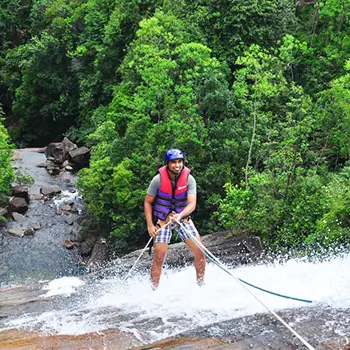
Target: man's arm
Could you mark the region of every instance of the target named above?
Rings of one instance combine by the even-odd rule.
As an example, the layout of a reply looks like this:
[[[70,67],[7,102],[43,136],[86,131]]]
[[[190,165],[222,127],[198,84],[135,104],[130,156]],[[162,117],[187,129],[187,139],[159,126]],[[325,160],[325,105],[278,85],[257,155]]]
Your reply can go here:
[[[152,212],[153,214],[153,203],[155,199],[155,197],[148,194],[147,194],[144,201],[144,212],[146,220],[148,232],[150,236],[154,238],[157,234],[157,228],[153,223]]]
[[[195,210],[196,206],[197,195],[195,194],[188,194],[188,203],[181,213],[177,214],[175,214],[172,218],[173,221],[179,221],[183,218],[188,216],[189,215]]]

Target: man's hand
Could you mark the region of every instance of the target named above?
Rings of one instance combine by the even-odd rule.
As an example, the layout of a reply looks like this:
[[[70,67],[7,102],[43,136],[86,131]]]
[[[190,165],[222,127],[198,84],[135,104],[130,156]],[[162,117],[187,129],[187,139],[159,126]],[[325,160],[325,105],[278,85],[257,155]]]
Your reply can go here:
[[[147,226],[148,232],[150,236],[150,237],[155,238],[158,234],[160,232],[156,232],[158,231],[158,227],[152,224]]]
[[[177,223],[178,222],[182,219],[181,213],[177,214],[174,214],[170,216],[170,218],[173,222]]]

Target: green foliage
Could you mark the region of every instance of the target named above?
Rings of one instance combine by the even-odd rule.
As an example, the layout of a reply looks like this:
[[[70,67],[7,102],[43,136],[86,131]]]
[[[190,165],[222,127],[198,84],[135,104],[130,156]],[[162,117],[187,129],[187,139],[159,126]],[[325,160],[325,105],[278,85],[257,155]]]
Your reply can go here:
[[[2,2],[0,17],[0,97],[6,119],[4,123],[13,140],[22,145],[43,145],[67,135],[78,143],[85,143],[93,149],[90,168],[82,170],[79,184],[89,209],[102,231],[108,231],[121,250],[127,250],[142,243],[145,229],[142,204],[148,183],[163,161],[164,151],[170,147],[180,147],[187,153],[189,165],[198,183],[198,203],[195,220],[202,234],[230,227],[238,233],[260,234],[270,246],[287,250],[307,245],[345,244],[348,236],[346,216],[348,205],[345,175],[350,157],[349,62],[349,0],[315,1],[265,0],[254,2],[239,0],[215,1],[161,0],[100,0],[41,0],[25,1],[7,0]],[[1,151],[3,156],[4,192],[14,174],[9,166],[9,151]],[[7,131],[1,123],[0,133],[4,147],[9,148]],[[26,178],[19,175],[18,182]]]
[[[217,1],[209,0],[204,2],[192,1],[186,1],[180,12],[179,16],[183,17],[191,23],[195,23],[205,35],[209,46],[213,49],[215,56],[228,62],[230,66],[234,66],[237,57],[241,55],[245,47],[257,44],[263,47],[268,48],[275,45],[276,41],[280,39],[287,33],[294,29],[296,24],[295,10],[293,2],[286,0],[267,0],[251,2],[240,0]]]
[[[158,165],[162,164],[163,154],[167,148],[176,146],[189,151],[194,165],[199,164],[203,146],[207,134],[203,118],[198,113],[201,100],[199,93],[208,75],[220,74],[220,63],[211,57],[209,48],[194,42],[188,42],[191,38],[182,22],[172,16],[158,12],[155,16],[140,23],[140,29],[137,33],[137,38],[133,43],[120,68],[123,83],[115,88],[115,95],[107,113],[106,119],[89,138],[94,146],[90,170],[83,171],[81,175],[81,185],[84,192],[91,192],[88,186],[93,186],[100,200],[95,200],[91,210],[98,215],[100,208],[107,216],[106,221],[111,222],[112,236],[120,240],[127,240],[132,243],[138,239],[140,234],[135,232],[144,219],[140,215],[147,185],[155,171],[158,158]]]
[[[302,246],[306,237],[316,230],[317,222],[322,216],[322,204],[324,199],[320,191],[323,185],[322,179],[317,175],[300,173],[295,180],[289,187],[288,199],[283,195],[286,185],[284,179],[266,171],[251,176],[249,187],[226,185],[227,196],[220,205],[220,218],[227,229],[232,229],[237,233],[248,232],[261,236],[270,248],[288,251]]]
[[[16,170],[15,173],[15,177],[14,181],[16,184],[23,185],[31,185],[34,183],[34,179],[27,173],[24,171]]]
[[[315,106],[314,114],[319,130],[316,141],[320,145],[322,156],[327,159],[332,169],[337,169],[343,166],[346,161],[350,158],[350,106],[349,102],[350,98],[350,73],[346,73],[345,75],[335,80],[330,83],[330,88],[321,92],[318,96]],[[350,66],[350,60],[347,64]]]
[[[3,118],[1,118],[2,110],[0,104],[0,196],[8,194],[12,182],[14,178],[14,172],[11,166],[12,146],[9,142],[9,138],[8,133],[2,122],[3,122]]]
[[[302,71],[300,82],[304,85],[306,90],[310,93],[319,92],[329,87],[329,82],[338,77],[344,74],[344,65],[349,56],[350,44],[349,30],[350,16],[350,4],[348,0],[329,0],[325,1],[317,1],[312,5],[301,7],[299,12],[303,22],[303,27],[298,33],[300,38],[308,43],[313,55],[304,58],[300,67]]]
[[[65,55],[65,46],[63,42],[44,31],[40,37],[35,37],[28,43],[8,52],[2,72],[4,81],[15,96],[15,101],[13,105],[13,110],[18,120],[17,132],[21,137],[22,142],[30,143],[39,140],[41,144],[47,144],[64,131],[74,121],[76,112],[76,102],[74,85],[76,84],[74,77],[70,74],[69,61]],[[15,73],[19,65],[20,73]],[[38,129],[33,128],[33,125],[39,125]]]
[[[1,9],[0,14],[0,56],[2,56],[2,50],[10,48],[19,44],[23,41],[28,37],[28,28],[27,30],[29,12],[31,4],[30,0],[26,1],[10,0],[0,0],[0,7]]]
[[[338,174],[334,174],[331,178],[328,184],[322,187],[320,196],[322,197],[322,216],[316,223],[316,228],[311,235],[307,237],[306,244],[316,247],[323,247],[348,246],[350,243],[350,168],[346,167]]]

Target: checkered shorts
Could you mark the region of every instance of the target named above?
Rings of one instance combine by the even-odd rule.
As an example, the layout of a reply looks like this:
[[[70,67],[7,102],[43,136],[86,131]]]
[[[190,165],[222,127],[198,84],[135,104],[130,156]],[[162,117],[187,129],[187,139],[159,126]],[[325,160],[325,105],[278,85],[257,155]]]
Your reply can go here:
[[[172,235],[172,231],[175,229],[180,237],[182,241],[184,241],[191,238],[190,233],[194,236],[199,236],[199,234],[192,220],[188,220],[188,222],[184,222],[183,220],[179,221],[181,222],[182,226],[181,226],[174,222],[162,228],[159,232],[159,234],[155,237],[154,242],[157,243],[170,243],[170,242]]]

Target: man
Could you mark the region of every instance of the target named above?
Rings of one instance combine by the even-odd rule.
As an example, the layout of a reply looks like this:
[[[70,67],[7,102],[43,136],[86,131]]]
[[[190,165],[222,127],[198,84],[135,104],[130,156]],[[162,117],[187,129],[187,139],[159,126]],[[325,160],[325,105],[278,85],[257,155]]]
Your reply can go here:
[[[151,281],[154,288],[158,287],[163,265],[173,230],[176,229],[180,237],[193,252],[198,286],[204,285],[205,263],[206,265],[205,256],[191,239],[189,232],[200,241],[200,236],[193,222],[189,216],[196,209],[196,183],[188,168],[184,165],[185,155],[180,149],[169,149],[165,155],[165,165],[158,170],[160,172],[151,181],[144,203],[144,209],[149,235],[154,238],[154,257],[151,274]],[[164,226],[169,220],[173,221],[169,224]]]

